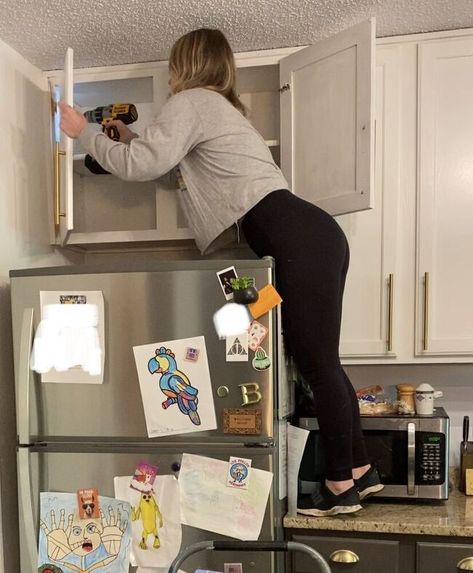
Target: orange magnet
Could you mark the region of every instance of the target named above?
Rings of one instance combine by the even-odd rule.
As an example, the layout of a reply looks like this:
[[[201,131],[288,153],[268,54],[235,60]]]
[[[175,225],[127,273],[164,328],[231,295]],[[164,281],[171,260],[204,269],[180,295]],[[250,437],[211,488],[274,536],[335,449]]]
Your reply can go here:
[[[282,302],[282,299],[276,290],[272,285],[268,284],[261,288],[258,292],[259,296],[256,302],[249,305],[248,304],[248,308],[252,317],[256,319],[263,315],[276,306]]]

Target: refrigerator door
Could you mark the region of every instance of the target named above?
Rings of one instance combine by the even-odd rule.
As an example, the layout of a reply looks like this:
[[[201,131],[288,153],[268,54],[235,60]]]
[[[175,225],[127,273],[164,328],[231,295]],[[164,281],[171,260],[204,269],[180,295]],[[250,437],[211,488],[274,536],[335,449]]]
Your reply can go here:
[[[114,497],[113,477],[132,475],[138,462],[144,459],[148,462],[159,466],[159,475],[175,474],[174,470],[181,461],[182,451],[163,446],[151,447],[144,445],[106,452],[100,446],[88,452],[74,451],[63,452],[47,448],[20,448],[19,456],[21,460],[19,475],[20,509],[20,523],[21,573],[36,573],[38,567],[36,548],[39,519],[39,492],[74,492],[83,487],[96,487],[101,495]],[[258,553],[252,552],[245,553],[203,552],[185,562],[184,571],[190,572],[198,568],[223,571],[223,563],[242,563],[244,571],[263,571],[267,573],[283,572],[282,568],[277,569],[275,563],[278,556],[263,552]],[[251,448],[250,454],[247,448],[234,447],[230,449],[222,444],[208,451],[196,448],[186,448],[185,452],[212,457],[228,461],[230,455],[252,458],[252,467],[274,472],[273,450],[269,448]],[[274,497],[272,488],[268,502],[259,540],[274,540],[276,535],[282,540],[282,512]],[[230,538],[184,525],[181,548],[198,541]],[[131,566],[129,571],[136,571]]]
[[[226,302],[216,272],[233,264],[239,276],[247,275],[255,277],[257,289],[272,282],[272,260],[212,261],[153,263],[133,269],[107,269],[102,266],[74,266],[11,272],[13,326],[18,417],[24,416],[25,408],[20,411],[19,404],[28,405],[30,439],[22,433],[21,443],[60,441],[92,442],[114,438],[122,442],[142,440],[148,436],[133,351],[133,346],[205,335],[218,430],[172,436],[172,442],[227,442],[248,443],[271,442],[273,438],[273,413],[277,407],[273,382],[278,379],[278,338],[280,329],[276,310],[257,319],[270,330],[263,345],[272,362],[269,369],[257,372],[252,366],[253,352],[249,351],[249,362],[227,362],[225,341],[217,339],[212,316]],[[32,373],[28,383],[24,383],[24,356],[19,352],[29,335],[25,330],[29,324],[24,318],[24,309],[33,308],[33,329],[37,328],[41,316],[40,291],[77,291],[83,290],[102,291],[105,305],[105,367],[103,384],[41,383],[39,376]],[[228,408],[260,409],[262,416],[260,435],[233,435],[223,433],[223,413]],[[243,406],[242,384],[256,384],[261,398],[258,403]],[[229,393],[220,397],[222,385],[229,389]],[[169,437],[154,440],[169,441]]]

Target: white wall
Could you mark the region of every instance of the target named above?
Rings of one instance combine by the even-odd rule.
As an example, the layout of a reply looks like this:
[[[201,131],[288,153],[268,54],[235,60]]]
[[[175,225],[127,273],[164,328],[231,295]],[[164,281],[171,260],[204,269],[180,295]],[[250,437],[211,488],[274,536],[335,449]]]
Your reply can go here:
[[[49,246],[48,222],[49,218],[48,198],[51,188],[49,133],[49,99],[46,85],[41,72],[0,40],[0,107],[1,119],[0,146],[0,228],[1,232],[0,255],[0,370],[2,374],[0,384],[0,573],[19,571],[17,556],[18,552],[16,502],[15,444],[16,440],[9,284],[8,273],[10,269],[58,265],[68,263],[66,257]]]

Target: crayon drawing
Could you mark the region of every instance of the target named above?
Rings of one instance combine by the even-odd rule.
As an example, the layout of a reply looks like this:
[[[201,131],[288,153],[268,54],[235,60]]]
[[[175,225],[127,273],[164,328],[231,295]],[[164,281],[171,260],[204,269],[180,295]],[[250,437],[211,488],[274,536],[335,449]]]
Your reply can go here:
[[[38,557],[38,571],[59,570],[63,573],[129,573],[129,553],[131,542],[131,508],[127,502],[100,496],[99,500],[101,508],[100,518],[79,519],[77,512],[77,499],[74,493],[49,493],[41,492],[40,497],[40,527]]]
[[[154,437],[217,429],[213,395],[204,336],[192,338],[154,343],[133,348],[140,386],[148,433],[148,437]],[[196,360],[188,360],[189,348],[192,348]]]
[[[131,478],[126,476],[114,477],[115,497],[129,501],[131,506],[132,541],[130,561],[133,566],[152,567],[169,567],[179,551],[181,543],[181,532],[179,494],[179,485],[177,479],[172,475],[157,476],[153,485],[153,491],[141,492],[129,487]]]

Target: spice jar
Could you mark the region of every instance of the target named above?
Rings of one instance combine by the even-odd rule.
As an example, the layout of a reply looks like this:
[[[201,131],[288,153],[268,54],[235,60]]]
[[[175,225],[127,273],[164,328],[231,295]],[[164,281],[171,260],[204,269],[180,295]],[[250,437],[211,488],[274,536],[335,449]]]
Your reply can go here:
[[[415,387],[410,384],[399,384],[396,386],[397,390],[397,398],[399,402],[399,414],[415,414]]]

